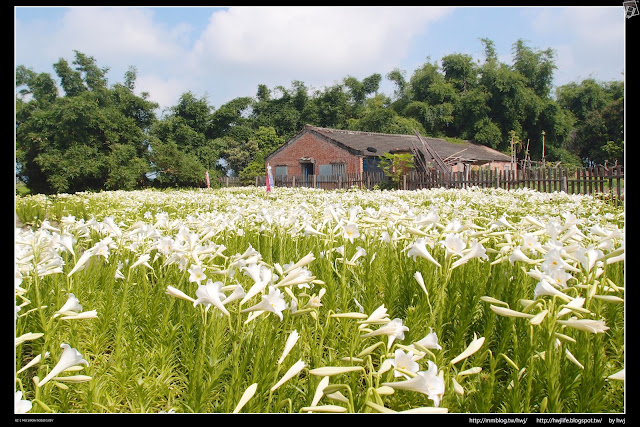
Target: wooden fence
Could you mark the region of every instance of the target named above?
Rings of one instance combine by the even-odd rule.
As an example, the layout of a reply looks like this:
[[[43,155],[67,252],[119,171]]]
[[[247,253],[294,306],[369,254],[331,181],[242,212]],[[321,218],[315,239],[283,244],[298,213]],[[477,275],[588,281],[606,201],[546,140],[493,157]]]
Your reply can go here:
[[[582,168],[572,171],[563,167],[544,167],[505,171],[479,169],[466,172],[452,172],[444,173],[434,170],[424,173],[412,171],[402,178],[398,188],[409,190],[428,188],[465,188],[472,187],[514,189],[521,188],[529,188],[543,192],[565,192],[571,194],[599,194],[616,201],[622,201],[624,197],[624,170],[621,165],[611,168],[598,167]],[[309,187],[329,190],[336,189],[347,189],[353,187],[372,189],[377,185],[389,187],[389,179],[382,172],[368,173],[359,173],[337,175],[291,175],[274,177],[274,187]],[[221,178],[222,186],[235,186],[242,185],[238,178]],[[265,176],[260,176],[255,179],[255,186],[265,186]]]

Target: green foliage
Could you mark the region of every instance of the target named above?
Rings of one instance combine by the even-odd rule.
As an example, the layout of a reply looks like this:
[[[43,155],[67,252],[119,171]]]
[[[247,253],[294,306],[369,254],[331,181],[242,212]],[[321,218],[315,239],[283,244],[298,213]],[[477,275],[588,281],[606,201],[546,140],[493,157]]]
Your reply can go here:
[[[396,188],[400,188],[402,177],[406,175],[410,170],[414,168],[414,164],[413,155],[409,153],[384,153],[382,156],[379,164],[384,173],[390,178]]]
[[[45,193],[124,188],[141,188],[148,185],[197,185],[195,176],[206,169],[214,176],[234,174],[250,179],[257,173],[259,163],[280,144],[292,137],[306,125],[387,133],[412,134],[414,129],[427,136],[468,139],[504,152],[510,149],[510,131],[515,130],[523,143],[516,154],[520,160],[527,155],[534,161],[542,158],[542,133],[545,132],[545,150],[552,160],[606,163],[624,163],[624,86],[622,82],[600,82],[590,79],[563,85],[551,96],[551,84],[556,67],[554,50],[530,48],[522,39],[512,45],[512,65],[500,63],[493,41],[480,38],[485,53],[485,63],[476,62],[467,54],[453,53],[418,67],[410,74],[396,68],[383,77],[394,84],[392,97],[379,93],[383,76],[376,72],[362,79],[349,75],[335,84],[312,90],[300,81],[292,81],[290,87],[258,85],[255,97],[238,97],[216,108],[189,91],[182,94],[176,105],[168,108],[160,118],[156,117],[157,104],[148,100],[148,94],[134,95],[137,69],[130,66],[122,82],[110,86],[106,80],[107,67],[99,67],[94,58],[75,50],[72,63],[61,57],[53,66],[58,81],[47,73],[38,73],[20,64],[16,68],[16,164],[18,174],[32,192]],[[168,151],[179,152],[174,159],[161,153]],[[261,129],[272,129],[266,136]],[[192,171],[177,171],[188,166]]]
[[[151,158],[155,168],[155,179],[158,185],[162,187],[200,187],[204,185],[206,169],[204,167],[193,153],[185,152],[181,150],[177,143],[171,141],[167,142],[156,141],[153,145],[153,151]]]
[[[146,173],[150,170],[147,154],[148,145],[147,134],[150,125],[155,119],[154,110],[157,105],[135,95],[128,89],[120,84],[108,89],[105,76],[107,69],[97,67],[94,59],[76,51],[73,64],[77,66],[75,70],[62,57],[54,66],[66,95],[58,98],[51,86],[52,79],[46,74],[37,75],[24,67],[18,67],[17,84],[27,86],[19,92],[21,96],[34,95],[32,100],[18,99],[18,107],[16,137],[16,159],[20,175],[32,191],[42,193],[59,193],[112,188],[138,188],[146,184]]]

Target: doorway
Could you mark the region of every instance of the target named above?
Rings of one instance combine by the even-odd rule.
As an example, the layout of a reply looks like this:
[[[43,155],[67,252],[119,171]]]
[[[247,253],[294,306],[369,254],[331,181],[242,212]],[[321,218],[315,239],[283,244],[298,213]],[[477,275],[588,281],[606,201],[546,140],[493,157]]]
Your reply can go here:
[[[314,174],[314,164],[309,162],[304,162],[306,163],[301,163],[301,169],[302,181],[303,185],[308,186],[312,179],[311,176],[315,175]]]
[[[315,174],[314,173],[314,164],[312,163],[301,163],[301,169],[303,178],[307,179],[306,178],[307,176]]]

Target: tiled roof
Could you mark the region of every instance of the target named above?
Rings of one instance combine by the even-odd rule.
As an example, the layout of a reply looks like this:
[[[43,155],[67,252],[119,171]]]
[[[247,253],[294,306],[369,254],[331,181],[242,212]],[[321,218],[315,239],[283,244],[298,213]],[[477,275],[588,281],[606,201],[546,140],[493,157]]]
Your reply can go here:
[[[414,146],[422,151],[422,144],[416,135],[389,134],[344,130],[316,127],[307,125],[304,129],[323,136],[359,155],[370,156],[380,155],[387,152],[400,151],[410,151]],[[467,162],[498,161],[511,161],[510,156],[485,146],[468,141],[460,143],[452,143],[443,139],[421,136],[438,154],[444,160],[458,157],[460,161]]]

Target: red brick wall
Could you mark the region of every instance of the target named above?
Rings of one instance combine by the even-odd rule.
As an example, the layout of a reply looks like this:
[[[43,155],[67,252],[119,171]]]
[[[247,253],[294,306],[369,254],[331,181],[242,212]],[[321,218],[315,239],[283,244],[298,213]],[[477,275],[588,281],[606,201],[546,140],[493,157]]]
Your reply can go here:
[[[362,159],[354,155],[332,143],[327,141],[322,138],[307,132],[303,134],[297,139],[267,160],[275,174],[276,166],[287,166],[288,175],[301,175],[301,168],[299,160],[302,158],[310,158],[314,163],[314,174],[318,174],[318,165],[334,163],[346,163],[346,173],[362,172]]]

